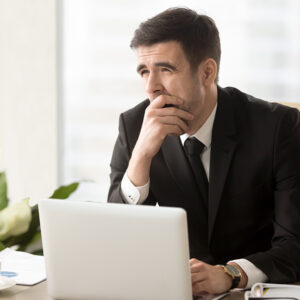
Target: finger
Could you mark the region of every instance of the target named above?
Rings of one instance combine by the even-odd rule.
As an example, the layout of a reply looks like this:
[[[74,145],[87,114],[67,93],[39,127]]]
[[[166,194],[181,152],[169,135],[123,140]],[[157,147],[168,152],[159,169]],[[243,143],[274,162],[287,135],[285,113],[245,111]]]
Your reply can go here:
[[[197,262],[199,263],[195,263],[192,265],[190,265],[190,269],[191,273],[199,272],[204,271],[207,269],[207,265],[204,263],[200,261]]]
[[[193,120],[194,118],[194,116],[190,113],[181,109],[180,109],[176,107],[170,107],[168,108],[158,109],[157,108],[155,113],[158,115],[163,116],[171,116],[169,115],[177,116],[185,120]]]
[[[183,134],[184,133],[181,128],[177,125],[169,125],[165,124],[164,129],[165,127],[165,136],[168,135],[173,135],[178,136]]]
[[[189,260],[190,266],[200,262],[199,260],[195,258],[192,258]]]
[[[174,106],[182,104],[183,102],[181,99],[175,96],[165,95],[160,95],[151,102],[150,106],[153,108],[163,108],[166,104],[176,105]]]
[[[176,125],[180,127],[183,132],[187,132],[189,131],[189,127],[187,125],[181,118],[174,116],[168,116],[164,117],[160,117],[159,120],[161,123],[169,125]]]
[[[207,274],[203,272],[196,272],[198,273],[193,273],[191,274],[191,278],[192,284],[196,283],[197,282],[203,281],[203,280],[207,279],[206,276]]]
[[[203,281],[194,283],[192,286],[193,295],[197,296],[201,296],[200,295],[207,292],[208,291],[207,282],[206,280]]]

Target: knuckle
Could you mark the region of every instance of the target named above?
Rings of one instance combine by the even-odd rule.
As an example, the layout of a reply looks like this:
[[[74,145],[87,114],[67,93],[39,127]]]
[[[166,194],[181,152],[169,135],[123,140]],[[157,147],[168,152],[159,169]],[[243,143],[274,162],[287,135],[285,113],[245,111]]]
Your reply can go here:
[[[156,127],[159,133],[160,132],[162,131],[164,126],[160,123],[158,123]]]
[[[202,262],[198,261],[196,265],[197,267],[203,269],[201,270],[206,271],[205,266]]]
[[[151,116],[150,121],[151,124],[156,123],[158,118],[156,117],[158,116]]]
[[[159,122],[159,118],[156,116],[152,116],[149,120],[150,127],[151,126],[156,126],[154,125],[159,126],[162,124]]]

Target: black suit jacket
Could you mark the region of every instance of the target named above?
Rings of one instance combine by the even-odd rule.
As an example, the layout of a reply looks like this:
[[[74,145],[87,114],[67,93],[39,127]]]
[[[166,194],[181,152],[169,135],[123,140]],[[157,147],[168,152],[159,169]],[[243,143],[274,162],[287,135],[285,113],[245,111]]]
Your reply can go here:
[[[260,100],[232,88],[223,89],[218,86],[218,103],[212,136],[209,184],[209,206],[207,212],[199,200],[199,192],[186,157],[179,137],[167,136],[158,154],[153,158],[150,174],[150,193],[144,204],[181,207],[187,210],[190,248],[190,255],[211,264],[223,264],[232,259],[246,258],[264,272],[272,282],[292,282],[300,279],[300,114],[298,110],[281,105]],[[120,192],[120,185],[141,128],[145,110],[149,104],[148,99],[120,116],[118,138],[116,142],[111,162],[111,185],[108,198],[109,202],[123,202]]]

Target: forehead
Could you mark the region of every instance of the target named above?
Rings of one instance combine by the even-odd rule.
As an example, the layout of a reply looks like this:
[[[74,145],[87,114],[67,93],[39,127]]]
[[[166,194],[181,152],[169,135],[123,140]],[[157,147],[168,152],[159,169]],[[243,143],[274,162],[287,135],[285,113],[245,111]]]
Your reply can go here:
[[[154,63],[158,61],[163,61],[175,64],[182,63],[187,63],[183,50],[179,42],[173,41],[158,43],[148,46],[139,46],[137,49],[137,58],[138,64],[149,64]]]

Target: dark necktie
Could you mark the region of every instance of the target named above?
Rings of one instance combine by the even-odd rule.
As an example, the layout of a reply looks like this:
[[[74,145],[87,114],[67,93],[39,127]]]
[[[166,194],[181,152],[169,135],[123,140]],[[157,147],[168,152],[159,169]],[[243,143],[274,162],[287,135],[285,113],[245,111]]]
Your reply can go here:
[[[205,146],[197,139],[193,137],[194,138],[189,138],[185,140],[184,146],[186,153],[190,163],[191,167],[192,168],[195,180],[199,188],[201,196],[202,196],[203,203],[206,209],[208,208],[208,183],[207,176],[204,169],[202,162],[200,158],[200,155],[203,150]]]

